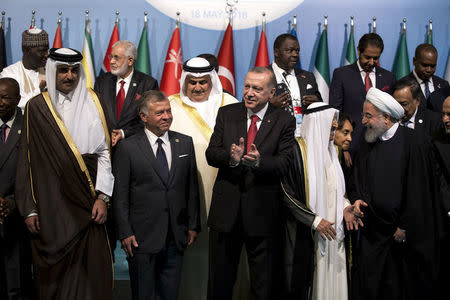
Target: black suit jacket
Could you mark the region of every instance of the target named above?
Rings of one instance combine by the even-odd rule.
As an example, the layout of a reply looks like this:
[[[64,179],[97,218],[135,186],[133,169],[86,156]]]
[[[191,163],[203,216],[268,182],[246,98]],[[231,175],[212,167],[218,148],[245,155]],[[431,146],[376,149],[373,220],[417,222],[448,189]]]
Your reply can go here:
[[[363,106],[366,96],[366,92],[357,63],[358,62],[353,63],[353,64],[341,67],[334,70],[330,88],[329,101],[330,105],[342,112],[349,114],[355,123],[356,125],[352,137],[351,149],[352,151],[358,148],[359,143],[363,135],[362,116]],[[376,88],[391,94],[391,88],[395,81],[395,77],[393,73],[386,70],[380,67],[375,67],[376,79]]]
[[[415,124],[414,129],[420,131],[428,135],[431,137],[435,134],[443,129],[443,125],[441,117],[439,113],[430,110],[419,106],[415,118]]]
[[[439,104],[433,102],[435,101],[431,101],[431,94],[430,95],[428,99],[426,99],[424,94],[421,88],[420,97],[420,107],[425,108],[439,112],[442,110],[442,105],[443,101]],[[438,93],[443,89],[447,87],[448,87],[449,83],[445,80],[437,76],[433,75],[432,74],[432,79],[434,88],[434,92],[432,94],[437,93]],[[413,73],[412,71],[411,73],[405,76],[410,78],[414,80],[418,83],[419,83]]]
[[[143,129],[136,134],[124,140],[118,145],[117,154],[114,158],[113,170],[115,175],[114,202],[113,206],[118,239],[123,239],[134,234],[139,245],[134,251],[138,253],[156,253],[164,247],[170,223],[177,247],[182,250],[187,246],[187,230],[200,231],[199,202],[198,182],[194,148],[191,137],[172,131],[168,131],[172,155],[172,160],[168,182],[162,180],[155,156]]]
[[[277,230],[279,223],[279,211],[281,202],[280,177],[287,173],[290,161],[291,148],[294,141],[295,120],[291,115],[282,109],[273,107],[270,103],[256,136],[254,142],[260,154],[260,165],[255,168],[246,167],[241,164],[236,167],[230,167],[230,148],[233,143],[238,144],[240,137],[244,137],[246,146],[247,130],[247,110],[243,102],[225,106],[219,109],[213,134],[206,152],[206,157],[209,165],[220,168],[214,185],[208,222],[209,227],[218,232],[230,232],[238,222],[242,222],[242,226],[246,234],[250,236],[269,236]]]
[[[16,111],[16,116],[5,144],[0,141],[0,186],[0,197],[5,198],[14,202],[14,191],[16,172],[19,140],[21,135],[22,121],[23,120],[22,111],[18,108]],[[23,230],[23,220],[18,213],[16,209],[13,213],[6,218],[4,224],[0,224],[0,238],[4,238],[6,239],[11,238],[19,232],[19,227]],[[19,223],[22,226],[18,226]]]
[[[138,107],[137,102],[146,90],[158,90],[158,84],[156,80],[150,76],[138,71],[135,68],[133,74],[130,84],[120,116],[117,120],[116,94],[116,89],[117,77],[109,72],[103,74],[96,78],[94,89],[99,95],[102,98],[105,105],[105,112],[108,116],[110,124],[109,125],[109,129],[123,129],[126,138],[131,136],[144,127],[140,119],[138,112]]]
[[[297,80],[300,91],[301,96],[308,95],[315,95],[318,97],[319,101],[323,101],[320,93],[318,89],[317,83],[315,77],[312,73],[299,68],[295,68],[294,71],[296,75]],[[271,63],[268,67],[268,68],[273,71],[272,65]],[[307,89],[308,84],[311,85],[311,88]]]

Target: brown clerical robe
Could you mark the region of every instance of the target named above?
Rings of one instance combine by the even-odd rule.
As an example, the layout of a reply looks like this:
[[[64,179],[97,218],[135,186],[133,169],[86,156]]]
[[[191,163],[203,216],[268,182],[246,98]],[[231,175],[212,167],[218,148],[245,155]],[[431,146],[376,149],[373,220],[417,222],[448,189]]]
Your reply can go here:
[[[23,131],[19,149],[19,155],[16,182],[16,196],[17,206],[24,218],[32,212],[39,214],[40,232],[31,238],[33,260],[38,299],[91,300],[112,299],[113,277],[111,253],[104,225],[99,225],[90,220],[95,197],[94,187],[97,158],[95,154],[80,155],[62,122],[57,122],[58,115],[53,110],[50,102],[40,94],[28,102],[25,112]]]

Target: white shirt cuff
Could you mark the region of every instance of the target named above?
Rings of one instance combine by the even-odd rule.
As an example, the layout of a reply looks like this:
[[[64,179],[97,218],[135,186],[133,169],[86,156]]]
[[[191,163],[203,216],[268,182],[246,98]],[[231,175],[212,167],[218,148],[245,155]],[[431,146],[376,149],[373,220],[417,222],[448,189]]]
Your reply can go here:
[[[315,231],[316,229],[321,221],[322,221],[322,217],[318,216],[316,216],[313,222],[312,227]]]

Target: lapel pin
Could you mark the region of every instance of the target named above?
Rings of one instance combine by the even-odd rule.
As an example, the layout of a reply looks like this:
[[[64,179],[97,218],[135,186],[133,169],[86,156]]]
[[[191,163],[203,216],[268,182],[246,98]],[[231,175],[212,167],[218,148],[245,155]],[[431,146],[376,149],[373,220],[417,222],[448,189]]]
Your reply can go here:
[[[438,90],[439,89],[441,88],[439,83],[437,86]]]
[[[267,123],[270,123],[272,121],[269,119],[268,118]]]
[[[18,130],[18,134],[20,135],[21,134],[21,130]]]
[[[137,84],[134,82],[133,83],[133,87],[136,87]]]
[[[423,123],[423,120],[421,119],[418,120],[419,123]]]
[[[306,76],[305,75],[301,75],[302,78],[306,78]]]
[[[175,139],[175,142],[178,143],[179,143],[179,139]]]

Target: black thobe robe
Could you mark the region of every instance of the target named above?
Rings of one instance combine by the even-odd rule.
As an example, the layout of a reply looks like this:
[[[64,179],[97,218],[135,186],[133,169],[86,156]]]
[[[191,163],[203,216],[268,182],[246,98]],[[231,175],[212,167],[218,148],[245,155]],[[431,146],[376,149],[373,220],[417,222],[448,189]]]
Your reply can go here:
[[[91,220],[91,213],[96,196],[91,183],[95,183],[95,175],[97,163],[97,156],[92,154],[83,155],[82,158],[91,176],[81,170],[79,157],[69,145],[41,93],[30,100],[26,106],[24,127],[20,144],[16,182],[16,200],[19,211],[25,218],[32,210],[39,214],[40,233],[31,237],[31,244],[35,279],[38,299],[91,300],[112,299],[113,274],[110,248],[104,225],[99,225]]]
[[[348,195],[352,203],[358,199],[364,200],[369,205],[364,210],[364,226],[359,233],[359,249],[354,260],[354,271],[352,277],[353,299],[425,299],[433,295],[437,279],[438,241],[438,207],[434,171],[431,153],[431,145],[428,140],[418,139],[413,130],[399,126],[393,137],[386,141],[379,141],[370,144],[363,142],[354,162],[354,170]],[[395,242],[393,236],[397,227],[406,230],[406,243]]]
[[[284,195],[283,200],[284,207],[283,212],[283,247],[284,293],[280,299],[288,299],[305,300],[309,299],[311,294],[314,266],[314,240],[312,228],[312,224],[315,218],[315,214],[309,209],[308,204],[306,154],[306,145],[302,139],[297,139],[298,143],[292,146],[292,162],[290,166],[288,174],[282,178],[281,183]]]
[[[441,206],[442,225],[440,254],[439,287],[439,295],[438,299],[444,299],[449,297],[448,286],[450,279],[450,214],[449,216],[450,208],[450,134],[445,133],[444,130],[434,136],[433,141],[434,151],[436,162],[437,177],[438,177]]]

